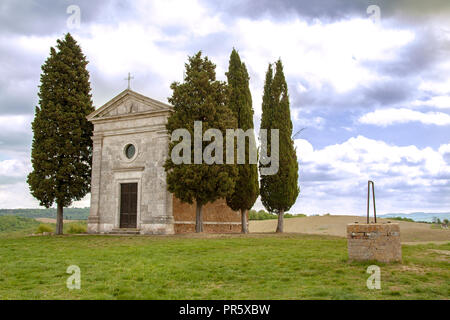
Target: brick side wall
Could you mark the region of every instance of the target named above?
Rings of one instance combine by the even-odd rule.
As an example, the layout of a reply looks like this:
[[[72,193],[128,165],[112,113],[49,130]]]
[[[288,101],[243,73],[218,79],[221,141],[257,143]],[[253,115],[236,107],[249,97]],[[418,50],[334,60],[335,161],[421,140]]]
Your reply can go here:
[[[400,224],[390,223],[388,224],[349,224],[347,227],[348,251],[349,259],[351,261],[365,261],[374,260],[386,263],[393,262],[401,262],[402,260],[400,236]]]
[[[207,224],[203,223],[203,229],[205,233],[240,233],[241,231],[241,224]],[[175,234],[190,233],[195,233],[195,221],[191,224],[177,224],[175,221],[174,231],[175,229]]]
[[[225,199],[221,199],[213,203],[209,203],[202,208],[203,214],[203,228],[205,233],[239,233],[241,230],[241,217],[239,212],[234,211],[227,206]],[[173,199],[173,212],[175,233],[190,233],[195,232],[196,208],[195,203],[191,205],[182,202],[174,196]]]

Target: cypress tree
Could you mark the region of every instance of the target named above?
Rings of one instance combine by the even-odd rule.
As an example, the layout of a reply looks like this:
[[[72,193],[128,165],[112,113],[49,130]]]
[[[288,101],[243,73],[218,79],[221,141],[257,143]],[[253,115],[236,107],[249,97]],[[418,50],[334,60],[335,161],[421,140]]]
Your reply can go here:
[[[229,69],[227,76],[230,93],[229,106],[237,120],[237,128],[247,131],[254,128],[253,119],[254,112],[252,106],[252,99],[249,87],[249,76],[245,64],[241,62],[238,52],[234,48],[230,56]],[[257,164],[249,164],[249,146],[246,142],[245,158],[246,157],[245,164],[241,164],[237,165],[239,173],[236,182],[235,192],[227,198],[227,203],[229,207],[236,211],[241,211],[242,233],[248,233],[247,220],[247,213],[253,206],[259,194],[258,173]],[[254,133],[250,138],[255,141]]]
[[[261,129],[279,129],[279,169],[277,174],[271,175],[261,176],[261,199],[263,204],[268,211],[278,214],[278,221],[277,232],[283,232],[284,213],[292,207],[296,200],[300,191],[298,184],[298,165],[296,153],[292,136],[293,127],[290,115],[290,107],[288,89],[283,70],[282,60],[278,60],[276,64],[276,72],[274,78],[272,68],[270,65],[266,75],[262,109],[263,111],[261,125]],[[270,135],[268,132],[268,150],[271,151],[270,142]]]
[[[170,136],[177,129],[186,129],[192,138],[189,151],[183,150],[183,157],[185,152],[189,152],[191,157],[187,157],[190,163],[175,164],[172,159],[172,152],[177,142],[171,142],[169,146],[169,157],[164,165],[167,175],[168,190],[183,202],[191,204],[196,203],[196,232],[203,232],[202,213],[202,207],[206,204],[228,196],[234,189],[237,170],[235,165],[217,164],[208,164],[202,161],[199,165],[195,159],[195,147],[194,124],[197,120],[202,122],[202,137],[208,129],[219,129],[222,137],[226,136],[226,129],[236,128],[236,120],[228,106],[228,86],[223,82],[216,80],[215,66],[207,57],[203,58],[201,51],[189,58],[189,62],[185,65],[186,69],[183,83],[174,82],[171,86],[173,93],[169,100],[174,108],[174,113],[170,116],[166,127]],[[202,154],[208,144],[201,142]],[[223,144],[222,154],[225,154],[225,142]]]
[[[32,126],[34,135],[33,137],[31,157],[33,170],[28,176],[27,180],[32,195],[40,201],[40,205],[50,208],[55,202],[57,206],[57,215],[56,234],[61,235],[63,231],[63,208],[71,205],[74,200],[81,200],[90,190],[92,154],[92,143],[91,139],[93,126],[85,117],[95,110],[92,103],[91,91],[88,72],[86,68],[88,63],[80,47],[69,33],[61,40],[57,40],[57,47],[50,49],[50,55],[42,67],[41,82],[39,89],[39,105],[35,111],[35,116]]]

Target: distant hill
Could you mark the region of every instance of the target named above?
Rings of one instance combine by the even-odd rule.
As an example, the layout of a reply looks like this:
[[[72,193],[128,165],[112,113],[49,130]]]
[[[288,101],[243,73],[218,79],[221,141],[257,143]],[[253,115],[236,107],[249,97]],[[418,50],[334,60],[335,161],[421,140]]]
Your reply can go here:
[[[0,216],[16,216],[36,219],[37,218],[49,218],[56,219],[56,209],[51,208],[49,209],[0,209]],[[434,218],[439,218],[441,221],[445,219],[450,219],[450,213],[433,213],[416,212],[407,214],[401,213],[393,213],[378,215],[382,218],[391,218],[395,217],[408,218],[417,221],[428,222],[432,222]],[[64,220],[87,220],[89,215],[90,208],[64,208]],[[250,220],[255,220],[255,217],[252,216]],[[254,213],[259,213],[255,211]]]
[[[36,219],[37,218],[51,218],[56,219],[56,209],[51,208],[49,209],[0,209],[0,216],[16,216]],[[90,208],[64,208],[64,220],[87,220],[89,214]]]
[[[446,219],[450,220],[450,213],[432,213],[417,212],[413,213],[406,214],[398,213],[392,213],[381,215],[380,216],[380,217],[385,218],[391,218],[395,217],[408,218],[413,220],[417,222],[417,221],[428,222],[433,222],[434,217],[435,218],[439,218],[442,222],[442,220]]]
[[[17,231],[22,230],[29,229],[37,227],[40,223],[37,221],[31,218],[27,218],[18,216],[0,216],[0,233],[7,232]]]

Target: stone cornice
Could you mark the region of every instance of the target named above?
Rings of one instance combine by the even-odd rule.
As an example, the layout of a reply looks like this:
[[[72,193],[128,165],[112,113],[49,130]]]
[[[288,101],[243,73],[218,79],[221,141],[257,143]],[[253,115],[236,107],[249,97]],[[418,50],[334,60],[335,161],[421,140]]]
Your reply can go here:
[[[155,133],[159,135],[168,136],[169,136],[167,131],[164,126],[149,126],[133,128],[114,129],[106,130],[98,131],[100,130],[94,131],[94,132],[93,138],[100,137],[104,138],[103,137],[123,135],[127,135],[143,133]]]
[[[173,107],[170,105],[150,98],[138,93],[128,89],[122,92],[98,109],[93,112],[87,116],[88,121],[96,122],[100,120],[117,120],[117,118],[123,118],[129,116],[133,117],[134,116],[144,115],[156,113],[161,112],[164,114],[169,114],[173,111]],[[146,105],[151,106],[156,110],[144,112],[107,117],[103,117],[100,115],[107,113],[110,109],[115,107],[120,101],[127,97],[131,97],[136,100],[141,102]]]
[[[93,118],[89,119],[93,124],[102,123],[115,122],[122,121],[126,121],[135,119],[148,118],[152,118],[156,116],[168,116],[173,112],[170,110],[151,110],[153,111],[148,111],[139,113],[135,113],[125,114],[113,116],[97,118]]]
[[[113,168],[112,171],[115,172],[140,172],[145,170],[145,167],[123,167],[121,168]]]

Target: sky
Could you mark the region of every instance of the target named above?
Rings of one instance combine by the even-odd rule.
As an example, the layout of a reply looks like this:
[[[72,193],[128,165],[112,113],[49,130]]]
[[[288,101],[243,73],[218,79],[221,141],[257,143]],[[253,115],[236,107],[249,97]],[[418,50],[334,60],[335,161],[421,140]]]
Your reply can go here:
[[[281,58],[288,84],[294,133],[306,128],[294,138],[299,164],[299,182],[301,193],[289,212],[312,214],[366,214],[367,180],[375,181],[378,213],[449,212],[450,206],[450,0],[328,0],[234,1],[179,0],[171,1],[119,0],[105,1],[1,0],[0,9],[0,208],[39,208],[39,203],[30,194],[25,178],[31,170],[30,156],[32,136],[31,125],[38,100],[37,95],[42,65],[59,38],[69,31],[79,43],[88,59],[94,105],[99,108],[127,87],[126,77],[130,71],[134,77],[132,90],[166,103],[171,94],[170,83],[183,80],[184,66],[188,58],[200,50],[216,64],[217,78],[224,81],[231,50],[236,48],[249,71],[253,102],[255,128],[259,128],[264,80],[268,65]],[[78,207],[89,206],[89,195],[82,201],[73,204]],[[76,13],[72,8],[80,8],[79,25]],[[263,209],[259,199],[254,209]]]

